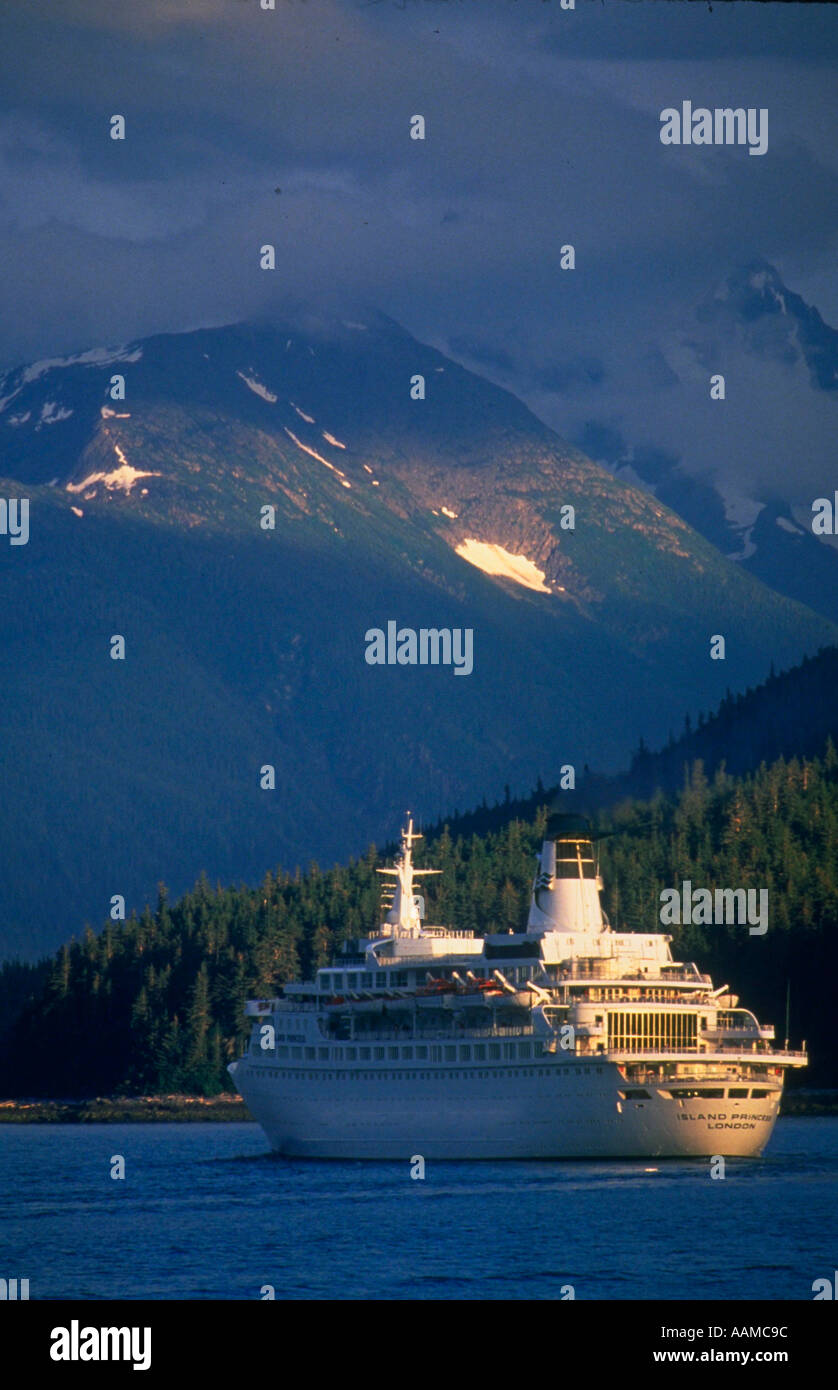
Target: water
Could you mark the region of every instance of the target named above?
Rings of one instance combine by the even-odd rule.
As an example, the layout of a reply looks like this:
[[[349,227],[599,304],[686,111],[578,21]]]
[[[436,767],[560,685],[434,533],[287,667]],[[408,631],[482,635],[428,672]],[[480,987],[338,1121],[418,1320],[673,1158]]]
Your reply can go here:
[[[780,1119],[764,1159],[728,1161],[725,1180],[710,1180],[707,1161],[428,1163],[425,1181],[410,1180],[408,1164],[282,1160],[270,1154],[260,1128],[252,1124],[0,1125],[0,1276],[29,1278],[33,1298],[259,1299],[262,1286],[271,1284],[278,1298],[549,1299],[571,1283],[578,1299],[811,1299],[813,1279],[832,1276],[838,1252],[838,1118]],[[125,1157],[126,1180],[110,1179],[110,1159],[118,1153]]]

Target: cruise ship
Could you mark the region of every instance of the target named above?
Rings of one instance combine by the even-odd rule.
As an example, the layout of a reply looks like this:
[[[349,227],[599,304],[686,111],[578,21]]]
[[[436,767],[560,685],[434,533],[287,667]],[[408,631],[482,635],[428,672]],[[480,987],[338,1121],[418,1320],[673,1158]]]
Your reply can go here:
[[[537,864],[526,930],[482,936],[427,923],[417,880],[439,871],[413,866],[416,834],[409,816],[394,866],[377,870],[385,881],[381,926],[365,939],[344,942],[340,956],[308,983],[287,983],[276,998],[247,1002],[252,1029],[247,1053],[228,1067],[236,1086],[275,1151],[285,1155],[353,1159],[645,1158],[760,1155],[777,1118],[786,1068],[806,1066],[806,1052],[772,1048],[773,1031],[694,964],[674,961],[667,934],[613,931],[602,908],[595,833],[583,817],[553,816]]]

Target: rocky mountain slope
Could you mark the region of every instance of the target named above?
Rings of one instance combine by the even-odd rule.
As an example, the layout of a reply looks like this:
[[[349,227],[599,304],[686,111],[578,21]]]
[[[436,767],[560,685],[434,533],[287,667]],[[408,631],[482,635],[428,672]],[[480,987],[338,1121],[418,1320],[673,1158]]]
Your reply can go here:
[[[731,563],[657,498],[600,467],[548,429],[515,398],[416,340],[391,321],[375,317],[364,323],[243,324],[162,337],[18,369],[0,383],[0,496],[31,501],[28,544],[2,542],[3,756],[8,784],[0,824],[6,855],[0,895],[0,953],[30,955],[103,918],[115,893],[140,910],[160,875],[179,893],[204,870],[214,879],[256,881],[268,866],[342,857],[389,837],[406,805],[433,817],[507,783],[518,792],[563,765],[613,767],[625,761],[640,736],[658,743],[682,712],[716,704],[728,686],[739,690],[838,637],[830,621],[777,594]],[[450,665],[368,665],[365,633],[393,622],[400,628],[471,629],[474,671],[459,679]],[[709,658],[714,634],[726,637],[726,660]],[[110,659],[114,635],[125,637],[125,661]],[[260,787],[260,769],[276,768],[275,790]]]

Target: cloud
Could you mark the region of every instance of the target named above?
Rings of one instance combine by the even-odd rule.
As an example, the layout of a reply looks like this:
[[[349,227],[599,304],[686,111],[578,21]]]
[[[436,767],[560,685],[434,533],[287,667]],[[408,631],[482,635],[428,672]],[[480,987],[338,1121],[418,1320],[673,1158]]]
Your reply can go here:
[[[838,13],[778,6],[587,5],[568,12],[540,5],[284,0],[267,13],[253,0],[68,0],[47,17],[22,0],[7,0],[1,18],[6,66],[0,115],[0,273],[5,311],[0,325],[0,366],[117,340],[255,316],[287,303],[370,302],[517,392],[562,433],[608,419],[630,442],[682,455],[696,472],[720,465],[744,474],[758,448],[778,475],[794,427],[803,433],[814,469],[825,456],[826,417],[805,418],[802,385],[786,423],[774,419],[789,366],[743,358],[724,416],[733,431],[721,449],[718,417],[704,414],[706,362],[690,346],[695,307],[735,264],[761,256],[779,267],[788,284],[838,322],[835,204],[838,190],[838,102],[831,63]],[[683,97],[712,104],[753,104],[769,108],[769,153],[756,160],[740,149],[666,149],[659,141],[659,110]],[[259,271],[258,248],[267,241],[277,246],[277,272]],[[107,122],[114,111],[126,115],[127,141],[110,141]],[[417,111],[427,118],[426,141],[409,140],[409,119]],[[561,269],[561,246],[576,246],[576,271]],[[747,436],[747,408],[760,417]]]

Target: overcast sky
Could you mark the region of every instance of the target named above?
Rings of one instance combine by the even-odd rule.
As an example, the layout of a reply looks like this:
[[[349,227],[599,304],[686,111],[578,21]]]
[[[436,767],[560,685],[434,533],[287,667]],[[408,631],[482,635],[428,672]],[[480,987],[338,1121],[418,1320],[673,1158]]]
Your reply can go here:
[[[40,356],[242,318],[295,302],[377,305],[417,334],[511,385],[560,430],[589,412],[637,426],[650,404],[648,378],[635,364],[677,338],[697,303],[736,265],[760,256],[777,266],[787,283],[838,327],[838,7],[579,0],[573,12],[539,0],[283,0],[272,13],[253,0],[68,0],[52,5],[2,0],[0,27],[0,369]],[[768,153],[751,157],[744,148],[672,148],[661,145],[659,112],[688,98],[696,105],[768,108]],[[266,241],[277,245],[277,271],[260,271],[257,250]],[[563,273],[558,260],[564,242],[576,246],[577,270]],[[419,112],[428,122],[425,142],[409,139],[409,119]],[[126,117],[126,141],[109,139],[109,117]]]

